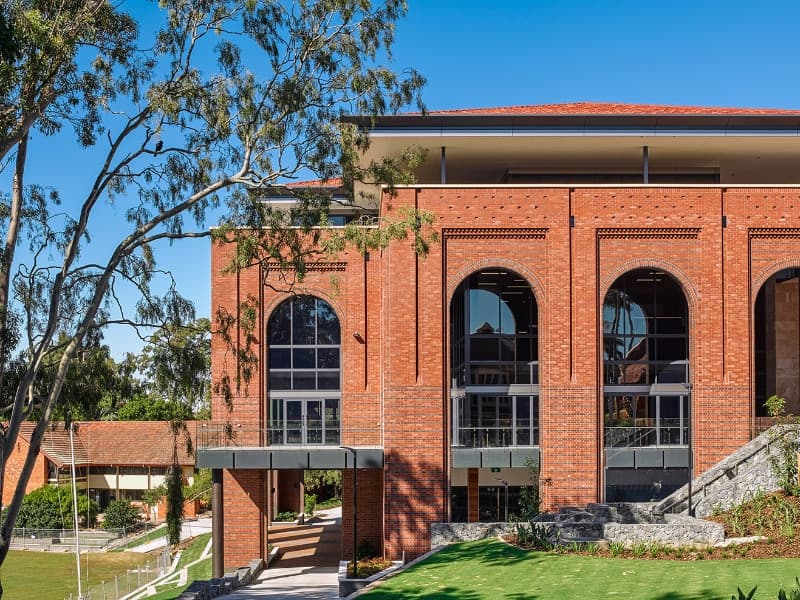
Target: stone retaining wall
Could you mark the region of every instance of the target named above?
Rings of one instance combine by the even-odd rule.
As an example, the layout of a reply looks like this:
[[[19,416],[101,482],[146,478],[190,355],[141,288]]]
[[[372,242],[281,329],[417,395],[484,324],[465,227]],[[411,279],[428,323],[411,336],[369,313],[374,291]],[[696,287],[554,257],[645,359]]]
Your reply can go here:
[[[471,541],[488,538],[495,537],[513,532],[515,527],[513,523],[499,522],[493,523],[433,523],[431,526],[431,547],[434,548],[438,546],[458,542]]]
[[[692,483],[691,502],[695,516],[702,517],[710,515],[716,510],[726,510],[751,499],[760,492],[772,492],[780,487],[770,465],[770,457],[778,453],[777,445],[771,442],[774,435],[791,436],[796,445],[800,439],[800,427],[776,425],[758,436],[696,478]],[[688,514],[689,496],[689,488],[688,483],[657,504],[656,511]]]
[[[722,525],[712,522],[681,515],[665,515],[664,523],[640,524],[606,523],[603,528],[603,537],[610,542],[620,542],[630,545],[638,543],[656,543],[677,546],[708,545],[714,545],[724,540],[724,529]]]

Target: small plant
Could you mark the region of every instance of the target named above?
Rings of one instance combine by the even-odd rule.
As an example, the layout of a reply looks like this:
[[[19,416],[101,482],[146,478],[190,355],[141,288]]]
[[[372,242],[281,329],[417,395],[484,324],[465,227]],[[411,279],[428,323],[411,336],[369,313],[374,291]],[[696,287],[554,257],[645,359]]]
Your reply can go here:
[[[784,590],[780,590],[778,594],[778,600],[800,600],[800,579],[796,578],[796,584],[787,594]]]
[[[517,543],[522,547],[533,550],[550,551],[554,548],[554,543],[549,539],[547,526],[534,523],[524,524],[526,523],[516,523],[516,529]]]
[[[102,525],[104,529],[123,529],[128,531],[140,524],[141,516],[140,511],[129,502],[124,500],[115,500],[110,503],[106,509],[105,514],[105,518]]]
[[[358,571],[356,575],[353,570],[353,563],[351,560],[348,564],[348,569],[347,576],[351,578],[366,578],[391,566],[391,561],[378,557],[372,557],[368,558],[359,558],[358,565]]]
[[[304,509],[304,513],[307,517],[313,515],[316,505],[317,496],[313,494],[305,494]]]
[[[734,595],[731,596],[731,600],[752,600],[754,596],[757,586],[750,590],[750,592],[746,595],[742,592],[741,588],[737,588],[738,593],[738,597]]]
[[[586,552],[590,555],[596,555],[599,553],[600,547],[597,543],[590,543],[586,544],[585,548]]]
[[[635,543],[632,548],[632,553],[634,557],[638,559],[643,557],[647,549],[647,545],[644,543]]]
[[[284,511],[280,512],[275,516],[274,521],[279,522],[292,522],[296,520],[298,516],[297,512],[291,511]]]
[[[624,543],[620,542],[611,542],[609,545],[609,553],[611,557],[617,557],[621,556],[624,552],[625,548]]]
[[[793,432],[787,431],[786,425],[797,424],[797,419],[791,415],[785,413],[785,399],[774,394],[766,400],[765,405],[769,416],[773,417],[777,424],[784,427],[775,427],[770,430],[770,444],[776,446],[778,451],[769,455],[770,467],[779,484],[786,494],[790,496],[798,495],[800,491],[797,479],[797,446],[795,442]]]

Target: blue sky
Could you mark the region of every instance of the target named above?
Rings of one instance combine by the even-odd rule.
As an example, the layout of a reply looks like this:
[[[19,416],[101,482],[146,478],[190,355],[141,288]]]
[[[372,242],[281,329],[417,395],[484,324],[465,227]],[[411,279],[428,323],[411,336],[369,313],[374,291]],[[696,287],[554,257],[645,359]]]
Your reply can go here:
[[[800,4],[786,1],[768,2],[614,2],[474,1],[409,0],[409,14],[397,27],[393,67],[398,70],[412,65],[429,79],[423,98],[430,110],[438,109],[581,101],[624,102],[697,105],[800,108],[797,61],[800,57]],[[28,173],[29,182],[56,182],[65,196],[85,187],[93,169],[90,157],[37,135],[31,147],[34,158]],[[184,241],[159,253],[161,266],[172,270],[183,293],[195,300],[199,316],[210,315],[209,241]],[[105,339],[116,358],[141,346],[131,332],[118,329],[107,332]],[[109,226],[95,232],[97,244],[113,239],[118,233],[112,223],[123,220],[125,205],[105,206],[104,217]],[[139,0],[127,0],[128,9],[135,14],[146,6]]]

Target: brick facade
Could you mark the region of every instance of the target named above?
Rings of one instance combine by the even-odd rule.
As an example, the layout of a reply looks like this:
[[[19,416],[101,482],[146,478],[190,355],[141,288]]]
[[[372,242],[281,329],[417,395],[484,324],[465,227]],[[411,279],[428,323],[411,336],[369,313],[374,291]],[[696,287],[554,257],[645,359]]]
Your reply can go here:
[[[429,549],[429,529],[432,522],[449,520],[451,476],[450,307],[455,291],[469,275],[487,267],[514,271],[530,285],[538,307],[539,424],[542,477],[552,482],[542,490],[544,508],[582,504],[604,500],[603,383],[603,301],[615,280],[634,269],[651,268],[667,274],[681,286],[688,306],[693,466],[697,475],[752,438],[754,427],[754,302],[762,285],[783,268],[800,268],[800,190],[794,186],[669,185],[438,185],[422,183],[383,197],[380,215],[391,218],[405,205],[434,213],[439,240],[425,258],[416,255],[408,239],[365,257],[347,252],[330,263],[313,266],[306,279],[291,291],[319,296],[331,304],[340,319],[342,344],[342,444],[382,446],[384,470],[359,470],[359,537],[378,544],[387,558],[413,557]],[[259,300],[256,346],[261,365],[250,385],[241,387],[229,413],[218,395],[213,400],[215,418],[256,428],[266,423],[265,347],[259,346],[270,313],[289,293],[257,267],[232,276],[220,273],[234,249],[218,244],[212,250],[212,306],[235,312],[236,304],[248,296]],[[352,470],[344,478],[343,555],[352,552]],[[468,519],[478,519],[478,469],[466,472]],[[214,377],[232,365],[230,352],[218,338],[212,344]],[[244,518],[235,504],[226,505],[226,565],[228,560],[227,521]],[[246,506],[253,519],[259,515],[251,497]]]
[[[23,468],[30,444],[20,436],[6,463],[5,484],[3,490],[2,504],[5,506],[10,503],[14,493],[16,483]],[[46,484],[48,480],[48,470],[46,457],[42,453],[38,453],[28,483],[25,489],[26,494]]]

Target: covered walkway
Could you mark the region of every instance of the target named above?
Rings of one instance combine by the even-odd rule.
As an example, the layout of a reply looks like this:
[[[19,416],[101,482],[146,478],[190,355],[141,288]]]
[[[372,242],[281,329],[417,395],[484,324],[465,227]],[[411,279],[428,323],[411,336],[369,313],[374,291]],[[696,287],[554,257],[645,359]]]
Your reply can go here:
[[[320,513],[320,518],[309,525],[273,525],[269,531],[269,541],[280,549],[278,557],[262,574],[257,582],[226,596],[232,600],[241,600],[253,598],[267,598],[273,600],[296,600],[300,598],[315,600],[330,600],[338,597],[338,568],[341,545],[341,507]]]

